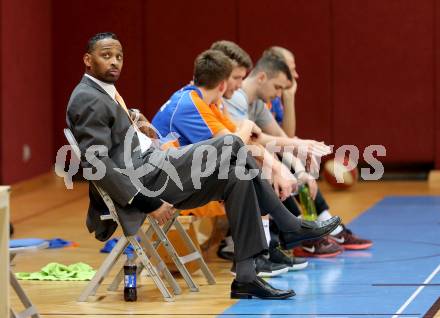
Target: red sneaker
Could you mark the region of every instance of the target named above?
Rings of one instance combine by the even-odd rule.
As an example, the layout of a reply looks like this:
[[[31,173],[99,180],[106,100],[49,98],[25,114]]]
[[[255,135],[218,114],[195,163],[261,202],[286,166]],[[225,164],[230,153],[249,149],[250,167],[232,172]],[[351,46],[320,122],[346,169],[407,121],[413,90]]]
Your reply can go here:
[[[342,228],[343,226],[343,231],[336,235],[331,235],[329,236],[330,240],[331,240],[336,243],[343,247],[344,249],[351,250],[361,250],[370,248],[373,244],[371,240],[364,239],[360,238],[352,233],[352,231],[348,229],[343,225],[341,224]]]
[[[301,247],[296,247],[293,251],[294,256],[303,257],[329,258],[334,257],[342,253],[344,249],[340,245],[335,243],[331,241],[326,237],[320,239],[303,243]]]

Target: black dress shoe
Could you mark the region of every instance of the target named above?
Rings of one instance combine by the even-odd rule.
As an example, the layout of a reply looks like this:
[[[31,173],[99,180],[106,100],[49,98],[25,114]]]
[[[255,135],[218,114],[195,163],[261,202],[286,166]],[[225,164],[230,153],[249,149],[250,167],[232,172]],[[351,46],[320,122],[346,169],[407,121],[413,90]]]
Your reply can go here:
[[[231,285],[231,299],[250,299],[254,297],[265,299],[286,299],[295,296],[295,292],[292,290],[282,290],[274,288],[271,285],[260,278],[257,277],[251,282],[244,283],[234,280]]]
[[[258,276],[255,278],[263,284],[263,285],[267,286],[267,287],[279,292],[286,292],[285,290],[279,289],[276,288],[269,284],[265,279]],[[296,295],[294,291],[292,290],[288,290],[293,292],[293,296]]]
[[[304,241],[316,239],[320,238],[330,233],[341,223],[341,219],[337,216],[333,216],[333,217],[325,221],[309,221],[301,220],[301,227],[298,231],[282,232],[280,234],[281,243],[283,248],[287,250],[292,248],[298,245]]]

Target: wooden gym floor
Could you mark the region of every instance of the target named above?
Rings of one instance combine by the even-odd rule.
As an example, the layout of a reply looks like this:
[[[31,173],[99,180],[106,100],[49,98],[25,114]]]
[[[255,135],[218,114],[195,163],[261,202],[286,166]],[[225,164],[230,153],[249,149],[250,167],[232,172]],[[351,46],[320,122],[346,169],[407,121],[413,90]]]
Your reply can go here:
[[[98,297],[88,304],[75,302],[86,282],[58,282],[20,281],[28,295],[37,307],[42,317],[123,317],[131,315],[138,317],[172,317],[217,316],[237,302],[229,299],[229,289],[232,278],[229,272],[230,263],[217,258],[214,247],[204,256],[218,281],[216,285],[207,285],[201,275],[194,274],[201,287],[200,293],[190,293],[182,280],[178,280],[183,289],[182,295],[177,296],[174,303],[164,303],[160,294],[148,279],[143,278],[138,289],[138,301],[134,303],[124,303],[121,291],[110,293],[105,290],[105,284],[98,292]],[[56,262],[67,264],[78,262],[85,262],[97,269],[106,255],[98,252],[103,247],[103,243],[96,240],[88,232],[85,226],[85,218],[88,201],[87,183],[76,183],[73,190],[66,190],[62,179],[49,174],[13,186],[11,196],[11,218],[16,230],[14,238],[32,237],[49,239],[58,237],[79,243],[79,247],[62,249],[44,250],[37,253],[18,255],[13,264],[14,271],[23,271],[28,272],[37,271],[49,262]],[[388,195],[440,195],[440,183],[432,184],[417,181],[399,182],[384,181],[382,182],[361,182],[351,189],[343,192],[330,189],[327,184],[320,183],[321,188],[331,208],[331,212],[342,217],[345,224]],[[11,295],[11,306],[18,309],[19,305],[15,295]]]

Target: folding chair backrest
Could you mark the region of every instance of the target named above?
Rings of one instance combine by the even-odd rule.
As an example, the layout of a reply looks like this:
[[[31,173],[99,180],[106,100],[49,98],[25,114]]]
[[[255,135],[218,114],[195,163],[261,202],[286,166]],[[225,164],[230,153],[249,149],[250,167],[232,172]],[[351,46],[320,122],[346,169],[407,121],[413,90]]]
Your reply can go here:
[[[64,134],[72,150],[72,154],[76,157],[77,160],[81,160],[81,155],[80,151],[79,146],[72,132],[69,128],[65,128],[64,130]]]
[[[93,182],[91,182],[98,192],[99,193],[110,212],[110,215],[101,215],[101,220],[113,219],[115,221],[119,223],[117,218],[116,209],[112,200],[106,192]],[[70,146],[72,151],[72,155],[76,157],[77,160],[80,160],[81,156],[80,149],[78,143],[75,138],[72,132],[68,127],[63,130],[66,138]]]

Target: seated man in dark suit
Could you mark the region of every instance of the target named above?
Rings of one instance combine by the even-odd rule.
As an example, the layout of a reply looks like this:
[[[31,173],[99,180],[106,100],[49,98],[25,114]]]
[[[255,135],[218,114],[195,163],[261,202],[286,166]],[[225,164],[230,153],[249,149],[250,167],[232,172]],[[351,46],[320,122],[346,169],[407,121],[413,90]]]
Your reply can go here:
[[[223,200],[235,245],[236,277],[231,286],[231,298],[246,298],[257,297],[269,299],[284,299],[295,295],[294,291],[276,289],[256,276],[253,258],[267,249],[261,221],[262,211],[270,214],[278,225],[286,242],[292,245],[328,234],[341,222],[338,216],[325,222],[309,222],[299,220],[287,210],[275,194],[268,181],[263,179],[255,161],[248,153],[241,138],[234,135],[227,135],[178,149],[171,148],[165,151],[158,149],[149,137],[141,133],[132,122],[124,102],[113,84],[118,80],[123,63],[123,52],[121,44],[113,33],[100,33],[90,39],[84,58],[86,73],[71,95],[67,109],[67,123],[78,142],[83,157],[81,163],[89,175],[89,180],[93,180],[109,194],[115,203],[122,228],[126,235],[134,235],[145,218],[146,213],[150,213],[161,224],[171,217],[171,205],[182,210],[201,206],[213,200]],[[100,229],[98,215],[102,212],[99,197],[92,191],[87,224],[90,231],[101,230],[101,238],[108,237],[114,229],[107,230]],[[218,100],[223,93],[232,68],[229,59],[225,57],[220,68],[217,84],[210,88],[209,99]],[[195,85],[203,74],[195,74]],[[213,64],[214,74],[217,67]]]

